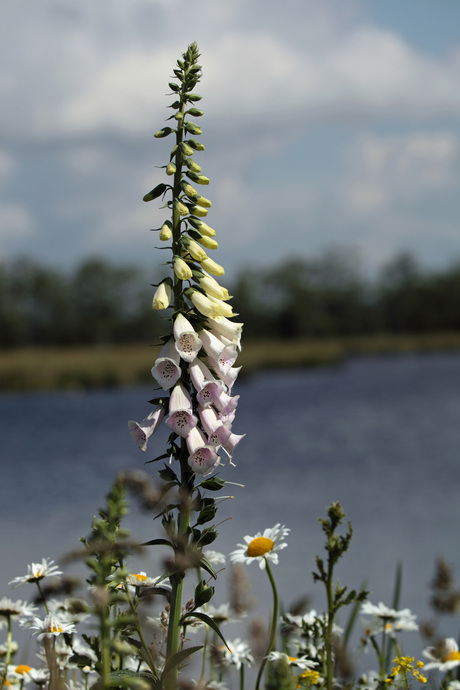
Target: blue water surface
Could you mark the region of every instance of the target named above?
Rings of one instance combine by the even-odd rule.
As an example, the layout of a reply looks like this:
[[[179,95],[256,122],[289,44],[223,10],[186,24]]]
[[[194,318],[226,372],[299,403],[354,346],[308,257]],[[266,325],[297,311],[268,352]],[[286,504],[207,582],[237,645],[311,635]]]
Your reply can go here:
[[[317,610],[325,604],[320,585],[313,584],[311,574],[324,541],[318,521],[331,501],[340,501],[355,529],[351,549],[337,569],[341,582],[357,588],[365,579],[371,591],[370,601],[390,604],[397,562],[402,561],[404,574],[401,606],[408,607],[421,618],[430,617],[428,588],[436,558],[443,556],[460,574],[459,528],[460,520],[460,357],[454,353],[352,359],[339,367],[310,370],[291,370],[259,373],[238,382],[235,392],[241,396],[233,431],[246,434],[235,454],[236,467],[223,466],[221,476],[241,486],[228,486],[225,493],[234,495],[219,509],[220,535],[213,548],[228,553],[243,537],[280,522],[291,529],[288,548],[281,552],[275,575],[284,588],[285,605],[306,593]],[[128,435],[127,420],[141,420],[149,411],[150,387],[76,393],[14,394],[0,396],[0,450],[2,461],[0,500],[1,595],[8,594],[7,580],[25,572],[27,563],[49,556],[58,560],[87,533],[92,518],[116,474],[123,469],[145,469],[153,475],[158,465],[143,463],[164,451],[165,430],[150,439],[147,453],[140,453]],[[261,612],[268,612],[269,590],[264,574],[254,564],[249,571]],[[158,522],[135,511],[129,522],[139,540],[157,536]],[[154,575],[160,565],[153,549],[143,560],[143,569]],[[217,583],[217,602],[228,599],[225,573]],[[459,620],[444,620],[445,630],[457,636]]]

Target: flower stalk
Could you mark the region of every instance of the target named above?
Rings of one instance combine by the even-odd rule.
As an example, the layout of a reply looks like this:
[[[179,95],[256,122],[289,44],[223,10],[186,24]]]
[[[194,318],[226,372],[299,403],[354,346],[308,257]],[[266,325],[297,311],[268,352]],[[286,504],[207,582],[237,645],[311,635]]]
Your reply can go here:
[[[150,402],[156,406],[155,419],[148,417],[140,423],[129,421],[130,431],[141,449],[146,450],[148,440],[164,418],[170,432],[167,451],[150,462],[168,458],[170,463],[157,473],[166,483],[164,493],[167,507],[161,512],[168,539],[163,541],[172,547],[174,555],[165,574],[171,584],[169,619],[167,628],[165,669],[161,680],[164,690],[177,689],[179,668],[183,654],[181,633],[186,627],[202,596],[200,585],[195,588],[195,603],[183,608],[184,583],[188,568],[204,568],[213,578],[216,574],[202,556],[202,548],[213,541],[217,534],[214,528],[201,527],[214,518],[217,507],[216,499],[203,496],[203,491],[212,486],[204,481],[195,486],[195,477],[211,475],[225,460],[231,464],[234,448],[243,436],[232,433],[231,429],[238,397],[229,395],[240,368],[225,366],[229,356],[234,361],[228,341],[228,334],[233,344],[235,332],[239,343],[242,324],[233,324],[230,319],[235,315],[227,302],[230,297],[227,290],[203,271],[223,276],[224,269],[209,258],[205,249],[216,250],[215,230],[201,220],[211,208],[211,201],[197,192],[196,185],[209,185],[209,179],[193,156],[205,148],[195,137],[201,136],[201,127],[188,119],[204,115],[194,104],[202,98],[194,90],[201,76],[198,47],[194,42],[177,62],[174,81],[169,84],[175,100],[169,107],[174,111],[169,120],[174,124],[157,131],[155,138],[164,138],[174,134],[175,142],[165,169],[171,183],[160,183],[144,197],[144,202],[168,196],[165,206],[171,214],[160,227],[160,240],[171,242],[171,260],[166,263],[172,273],[160,281],[152,303],[155,309],[171,309],[172,333],[164,338],[160,355],[152,369],[153,376],[164,392]],[[205,330],[213,334],[214,359],[208,358],[199,334]],[[220,635],[218,628],[201,611],[195,615],[212,627]],[[220,490],[226,484],[222,480],[222,486],[212,487],[212,491]],[[192,367],[201,374],[192,378]],[[223,365],[219,359],[225,350]],[[214,590],[209,588],[209,599]]]

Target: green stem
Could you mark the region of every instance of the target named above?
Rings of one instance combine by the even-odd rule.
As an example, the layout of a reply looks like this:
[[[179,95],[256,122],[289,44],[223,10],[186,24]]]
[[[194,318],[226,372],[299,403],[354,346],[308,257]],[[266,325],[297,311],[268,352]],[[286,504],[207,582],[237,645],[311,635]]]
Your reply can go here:
[[[3,688],[5,684],[7,676],[8,666],[10,661],[11,655],[12,638],[11,623],[11,616],[7,616],[7,646],[6,655],[2,677],[1,682],[1,688]]]
[[[242,662],[240,669],[240,690],[244,690],[244,665]]]
[[[278,597],[276,585],[267,558],[265,557],[266,570],[272,588],[273,598],[273,607],[270,634],[268,646],[260,667],[256,682],[255,690],[259,690],[260,684],[265,666],[267,662],[267,657],[272,650],[275,644],[278,614]]]
[[[141,643],[145,652],[147,661],[150,669],[155,678],[158,678],[158,675],[153,657],[151,651],[146,642],[144,637],[137,612],[137,610],[130,592],[128,584],[125,582],[125,589],[129,604],[137,625],[137,632]]]
[[[36,580],[36,584],[41,598],[42,598],[45,609],[47,614],[49,615],[50,612],[48,606],[43,592],[41,588],[38,580]]]
[[[99,613],[100,624],[101,648],[101,683],[103,690],[109,689],[109,677],[111,669],[110,634],[110,623],[107,606],[106,608],[105,605]]]
[[[327,690],[332,690],[333,678],[333,655],[332,642],[333,636],[334,614],[333,576],[333,563],[331,558],[329,557],[328,569],[326,585],[327,601],[328,611],[327,615],[326,644],[326,684]]]
[[[179,651],[180,645],[180,621],[182,613],[182,602],[183,588],[185,573],[181,571],[171,576],[171,583],[172,589],[168,630],[166,658],[169,659]],[[191,501],[189,481],[190,479],[190,470],[187,463],[188,451],[186,446],[185,439],[182,439],[180,460],[181,466],[181,491],[183,492],[178,521],[177,526],[177,537],[179,545],[185,545],[187,538],[191,522]],[[177,690],[178,667],[176,666],[170,670],[165,679],[165,690]]]

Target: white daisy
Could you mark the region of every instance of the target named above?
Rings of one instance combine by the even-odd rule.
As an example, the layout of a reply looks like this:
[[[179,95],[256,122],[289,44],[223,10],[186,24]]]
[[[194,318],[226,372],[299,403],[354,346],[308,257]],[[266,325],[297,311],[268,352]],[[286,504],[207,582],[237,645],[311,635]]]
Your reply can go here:
[[[20,664],[15,666],[11,664],[8,669],[8,675],[20,680],[28,679],[29,673],[35,669],[26,664]]]
[[[225,665],[234,665],[238,671],[244,663],[249,665],[255,662],[249,646],[246,642],[242,641],[238,638],[233,641],[227,641],[227,647],[223,648],[223,660]]]
[[[27,566],[27,574],[24,576],[18,576],[8,583],[14,587],[24,583],[31,582],[29,583],[37,582],[46,577],[59,575],[62,574],[57,565],[53,565],[54,561],[49,559],[44,559],[39,563],[32,563]]]
[[[319,664],[317,662],[313,661],[304,656],[300,657],[293,657],[281,652],[273,651],[266,657],[270,661],[278,661],[282,659],[288,662],[289,665],[295,666],[303,670],[312,669]]]
[[[435,647],[429,647],[423,650],[423,655],[431,661],[424,666],[424,670],[437,669],[443,672],[448,671],[460,665],[460,653],[458,645],[454,638],[445,638],[440,644]]]
[[[257,533],[254,537],[248,536],[244,536],[245,545],[239,543],[237,549],[230,553],[230,558],[232,562],[242,562],[248,564],[256,560],[259,562],[259,568],[264,569],[266,565],[266,560],[269,560],[276,564],[278,563],[278,551],[286,547],[287,543],[283,541],[284,537],[291,531],[278,523],[273,528],[265,529],[263,533]]]
[[[3,597],[0,601],[0,618],[9,618],[12,620],[18,619],[20,617],[27,617],[33,615],[37,607],[32,604],[29,604],[20,600],[14,601],[7,597]]]
[[[13,655],[17,653],[18,649],[18,645],[15,641],[11,641],[9,646],[6,644],[0,644],[0,659],[6,655],[9,649],[11,655]]]
[[[71,633],[76,632],[76,628],[74,624],[65,621],[53,613],[49,613],[43,620],[37,617],[36,616],[29,627],[39,631],[38,639],[42,639],[45,637],[51,637],[60,635],[64,633]]]
[[[143,587],[154,586],[159,578],[154,579],[146,575],[147,574],[143,571],[136,574],[131,574],[126,578],[126,582],[130,585],[138,587]]]
[[[361,608],[361,614],[366,615],[372,615],[373,617],[369,634],[373,635],[383,631],[388,634],[403,631],[409,631],[418,630],[418,626],[415,621],[416,617],[408,608],[399,610],[396,610],[388,607],[381,602],[376,605],[366,601]]]
[[[49,672],[47,668],[43,668],[39,669],[32,668],[24,674],[26,679],[31,681],[37,685],[43,686],[49,682]]]
[[[211,565],[215,565],[224,564],[225,566],[226,560],[226,556],[219,552],[212,550],[207,549],[202,552]]]

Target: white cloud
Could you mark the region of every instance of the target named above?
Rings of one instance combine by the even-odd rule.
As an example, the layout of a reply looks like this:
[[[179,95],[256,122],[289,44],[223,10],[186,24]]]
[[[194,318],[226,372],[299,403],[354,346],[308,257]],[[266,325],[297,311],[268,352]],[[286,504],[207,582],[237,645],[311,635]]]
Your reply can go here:
[[[157,117],[163,119],[167,102],[162,96],[175,61],[193,35],[199,39],[205,73],[202,90],[207,96],[206,110],[212,117],[257,118],[284,127],[291,112],[301,109],[312,116],[340,117],[342,112],[383,109],[391,113],[458,112],[460,108],[460,60],[456,52],[445,58],[426,57],[392,32],[367,24],[358,16],[352,21],[327,4],[289,2],[290,11],[283,6],[268,14],[270,21],[258,21],[258,13],[266,14],[264,2],[256,0],[249,10],[246,2],[218,3],[213,0],[195,0],[192,7],[176,1],[150,3],[140,0],[94,4],[88,0],[82,0],[74,18],[67,20],[53,10],[70,5],[63,0],[32,11],[31,22],[22,22],[25,5],[18,1],[17,14],[9,7],[9,29],[0,45],[3,61],[9,70],[0,86],[4,108],[3,121],[8,131],[43,136],[85,134],[112,128],[122,132],[139,133],[155,129]]]
[[[356,168],[350,183],[344,185],[344,196],[350,207],[358,212],[373,212],[403,201],[414,203],[419,199],[426,199],[430,193],[435,193],[440,189],[450,190],[459,181],[455,166],[459,159],[459,141],[451,132],[414,132],[409,135],[382,138],[374,135],[362,137],[351,155],[354,160],[349,162]]]

